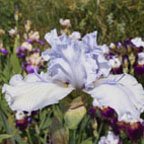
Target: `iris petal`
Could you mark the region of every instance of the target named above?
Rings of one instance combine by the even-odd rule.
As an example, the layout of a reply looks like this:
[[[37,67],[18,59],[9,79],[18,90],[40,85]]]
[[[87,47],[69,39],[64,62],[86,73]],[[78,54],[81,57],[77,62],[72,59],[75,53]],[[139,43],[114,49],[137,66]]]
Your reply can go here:
[[[98,86],[97,86],[92,90],[87,92],[94,98],[93,105],[96,106],[100,107],[104,106],[108,106],[114,109],[118,114],[119,120],[123,120],[127,121],[134,120],[138,120],[140,119],[140,115],[143,110],[144,104],[144,92],[142,86],[138,83],[134,77],[127,74],[122,74],[124,75],[116,75],[114,76],[112,75],[105,79],[100,82]]]
[[[42,108],[52,104],[58,103],[59,99],[60,100],[69,94],[73,89],[71,86],[66,87],[62,85],[63,86],[60,86],[57,84],[45,82],[42,81],[37,77],[33,75],[28,75],[29,78],[23,79],[17,79],[16,80],[17,76],[12,77],[11,82],[13,84],[9,85],[5,84],[3,87],[3,91],[5,94],[6,99],[11,109],[15,111],[26,111],[30,112],[35,110],[42,109]]]
[[[104,77],[108,75],[110,71],[110,66],[107,61],[104,57],[104,55],[102,51],[98,46],[96,41],[97,33],[96,31],[92,33],[90,33],[83,37],[82,40],[74,40],[70,37],[64,34],[59,36],[56,32],[56,30],[52,30],[49,34],[48,32],[45,37],[47,41],[51,44],[51,48],[50,50],[46,50],[42,55],[45,60],[51,60],[48,64],[48,75],[50,75],[54,81],[62,81],[68,83],[69,83],[74,87],[79,89],[86,88],[86,89],[93,88],[93,84],[95,80],[102,76]]]

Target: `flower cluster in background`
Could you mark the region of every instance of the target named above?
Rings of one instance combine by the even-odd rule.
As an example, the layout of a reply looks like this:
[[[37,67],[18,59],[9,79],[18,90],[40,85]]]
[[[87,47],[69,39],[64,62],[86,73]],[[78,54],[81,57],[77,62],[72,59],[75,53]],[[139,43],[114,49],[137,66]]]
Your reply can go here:
[[[21,59],[22,64],[22,68],[28,73],[34,73],[34,71],[38,71],[37,72],[42,68],[43,68],[43,59],[41,57],[41,50],[43,49],[45,42],[42,40],[40,40],[40,36],[38,31],[32,31],[31,28],[31,21],[27,20],[25,24],[25,33],[23,34],[24,38],[25,41],[21,43],[21,45],[20,46],[16,48],[16,53],[19,59]],[[9,34],[13,37],[16,32],[14,34],[14,30],[13,29],[9,31]]]
[[[107,53],[107,60],[108,58],[112,67],[112,73],[115,74],[119,74],[124,72],[127,73],[139,75],[142,75],[144,71],[143,68],[144,62],[143,64],[144,56],[144,42],[141,37],[138,37],[134,38],[130,38],[121,42],[111,43],[109,46],[109,53]]]

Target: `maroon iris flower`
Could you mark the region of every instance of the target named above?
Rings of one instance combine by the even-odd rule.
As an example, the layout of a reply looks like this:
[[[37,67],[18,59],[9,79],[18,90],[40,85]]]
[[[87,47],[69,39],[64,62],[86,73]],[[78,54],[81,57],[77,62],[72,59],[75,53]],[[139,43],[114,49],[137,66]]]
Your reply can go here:
[[[144,133],[144,127],[142,123],[140,122],[135,122],[131,123],[125,122],[118,122],[119,129],[125,133],[131,141],[136,141],[140,139],[140,137],[141,139]]]
[[[16,127],[17,127],[21,130],[25,130],[29,125],[32,121],[32,118],[30,117],[26,117],[20,120],[16,120]]]

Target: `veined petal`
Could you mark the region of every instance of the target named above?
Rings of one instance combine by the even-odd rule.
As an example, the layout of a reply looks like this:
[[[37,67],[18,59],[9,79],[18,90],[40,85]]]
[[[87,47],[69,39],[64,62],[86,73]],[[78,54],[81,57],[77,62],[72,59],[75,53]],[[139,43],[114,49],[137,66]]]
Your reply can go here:
[[[94,32],[86,34],[82,39],[83,42],[88,46],[89,46],[90,49],[95,49],[97,46],[97,41],[96,43],[97,35],[97,31],[94,31]]]
[[[55,29],[49,33],[47,33],[45,37],[47,40],[51,45],[51,49],[46,51],[42,54],[42,57],[46,60],[50,60],[48,64],[48,75],[55,81],[62,81],[66,83],[70,83],[73,87],[80,89],[86,88],[88,89],[93,88],[93,83],[98,79],[101,77],[106,77],[109,73],[111,68],[107,60],[106,60],[102,51],[98,46],[96,41],[97,33],[96,31],[88,34],[83,37],[82,40],[77,39],[73,40],[70,36],[68,36],[65,34],[58,36]],[[51,38],[54,37],[54,40]]]
[[[62,85],[62,86],[52,83],[44,82],[42,81],[37,77],[33,75],[28,75],[29,78],[23,79],[17,79],[17,83],[16,81],[11,85],[7,85],[6,83],[3,87],[3,92],[5,93],[5,97],[11,109],[15,111],[27,111],[29,112],[44,108],[45,107],[52,104],[58,103],[59,99],[60,100],[69,94],[73,89],[71,86],[66,86]],[[13,78],[12,76],[13,82],[15,78],[18,78],[15,75]]]
[[[114,109],[118,114],[119,120],[131,121],[132,120],[140,120],[140,115],[142,111],[143,113],[144,101],[144,91],[141,85],[137,82],[135,78],[130,75],[126,74],[122,74],[124,75],[112,75],[108,77],[108,78],[101,81],[93,90],[87,92],[94,98],[93,105],[99,107],[108,106]]]
[[[59,37],[58,36],[57,31],[58,30],[54,29],[49,33],[48,32],[45,36],[46,41],[47,40],[50,45],[54,45],[60,43]]]

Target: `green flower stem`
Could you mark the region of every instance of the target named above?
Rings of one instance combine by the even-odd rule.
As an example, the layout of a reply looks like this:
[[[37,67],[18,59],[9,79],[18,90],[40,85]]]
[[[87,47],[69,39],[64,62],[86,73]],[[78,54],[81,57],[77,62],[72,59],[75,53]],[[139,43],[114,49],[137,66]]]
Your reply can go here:
[[[69,144],[76,144],[76,130],[74,129],[75,130],[70,130],[70,135]]]
[[[104,124],[103,121],[100,125],[96,138],[94,142],[94,144],[97,144],[101,134]]]
[[[40,134],[40,132],[39,128],[37,124],[35,124],[35,129],[37,137],[39,137]],[[38,144],[40,144],[41,143],[39,138],[37,140]]]
[[[0,107],[0,120],[2,121],[4,129],[5,129],[6,133],[11,135],[12,133],[12,131],[10,127],[9,126],[8,122],[6,118],[6,116],[3,111],[1,107],[1,104]],[[14,144],[15,144],[15,140],[13,136],[11,139],[11,143]]]
[[[29,144],[33,144],[32,138],[31,137],[29,127],[26,131],[27,133]]]

